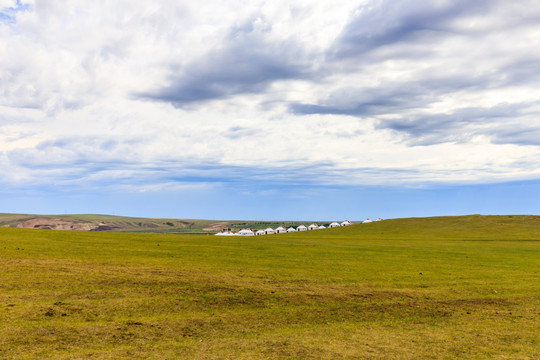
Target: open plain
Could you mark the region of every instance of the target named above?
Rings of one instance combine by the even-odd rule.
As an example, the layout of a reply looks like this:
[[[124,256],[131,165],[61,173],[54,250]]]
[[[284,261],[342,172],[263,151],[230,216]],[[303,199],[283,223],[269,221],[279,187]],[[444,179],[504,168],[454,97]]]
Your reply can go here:
[[[222,237],[203,235],[149,234],[65,231],[0,228],[0,359],[386,359],[540,359],[540,216],[476,216],[397,219],[334,229],[257,237]]]

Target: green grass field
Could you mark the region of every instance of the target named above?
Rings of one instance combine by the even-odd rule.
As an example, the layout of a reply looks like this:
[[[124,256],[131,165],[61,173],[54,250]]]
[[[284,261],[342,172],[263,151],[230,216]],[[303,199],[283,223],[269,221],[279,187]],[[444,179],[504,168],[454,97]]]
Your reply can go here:
[[[399,219],[318,231],[257,237],[220,237],[204,235],[175,235],[54,231],[0,228],[0,359],[397,359],[540,359],[540,218],[531,216],[468,216],[435,218]]]

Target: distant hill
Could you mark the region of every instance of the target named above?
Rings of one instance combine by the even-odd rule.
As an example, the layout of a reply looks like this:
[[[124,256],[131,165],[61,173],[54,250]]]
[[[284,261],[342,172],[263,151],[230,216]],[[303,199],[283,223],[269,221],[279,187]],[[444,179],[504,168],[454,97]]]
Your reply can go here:
[[[297,226],[303,222],[285,222],[229,220],[176,219],[168,218],[152,218],[130,217],[94,214],[50,215],[18,214],[0,213],[0,227],[11,227],[45,229],[64,230],[91,231],[141,232],[152,233],[181,233],[204,234],[212,234],[225,229],[230,229],[237,231],[243,228],[259,229],[270,226],[274,228],[280,225],[287,226]],[[304,223],[311,223],[309,220]]]
[[[480,241],[503,240],[540,240],[540,216],[536,215],[468,215],[464,216],[450,216],[389,219],[384,221],[341,228],[339,233],[321,231],[319,237],[326,238],[348,237],[391,240],[420,240],[424,239],[455,240],[476,240]]]
[[[215,220],[193,219],[131,217],[93,214],[45,215],[0,213],[0,227],[87,231],[130,232],[147,233],[214,234],[225,229],[230,229],[235,232],[243,228],[250,228],[254,230],[270,227],[275,228],[281,225],[285,227],[311,224],[312,221],[280,221],[228,220]],[[500,237],[518,238],[527,239],[537,233],[540,226],[540,216],[532,215],[468,215],[466,216],[452,216],[390,219],[383,221],[384,225],[377,222],[366,224],[360,228],[354,227],[340,234],[347,237],[350,232],[359,232],[365,236],[376,238],[399,239],[412,237],[417,238],[429,238],[468,239],[473,238],[484,239],[491,234]],[[324,231],[319,236],[337,236],[332,232],[331,234]],[[316,222],[328,226],[329,222]]]

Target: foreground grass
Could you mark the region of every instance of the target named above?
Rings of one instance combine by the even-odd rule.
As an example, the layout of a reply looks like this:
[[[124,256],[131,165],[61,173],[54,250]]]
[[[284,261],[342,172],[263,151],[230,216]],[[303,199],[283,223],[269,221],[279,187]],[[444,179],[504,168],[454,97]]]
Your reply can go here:
[[[540,342],[538,331],[540,319],[540,221],[537,217],[470,217],[393,220],[338,229],[252,238],[178,235],[64,232],[0,228],[0,359],[120,359],[235,359],[248,358],[345,359],[370,358],[415,359],[490,358],[507,359],[540,359]]]

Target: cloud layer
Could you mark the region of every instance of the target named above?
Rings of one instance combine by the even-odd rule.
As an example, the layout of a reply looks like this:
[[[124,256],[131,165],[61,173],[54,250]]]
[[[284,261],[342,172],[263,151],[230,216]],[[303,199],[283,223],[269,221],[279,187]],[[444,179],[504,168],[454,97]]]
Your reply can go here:
[[[426,4],[411,0],[314,3],[307,1],[208,2],[197,4],[172,1],[149,2],[77,2],[0,0],[0,185],[14,189],[30,189],[38,186],[151,190],[174,186],[213,186],[217,184],[270,184],[342,186],[382,184],[412,186],[429,184],[474,183],[537,179],[540,173],[536,165],[540,160],[540,56],[536,50],[540,44],[540,11],[533,1],[433,1]]]

